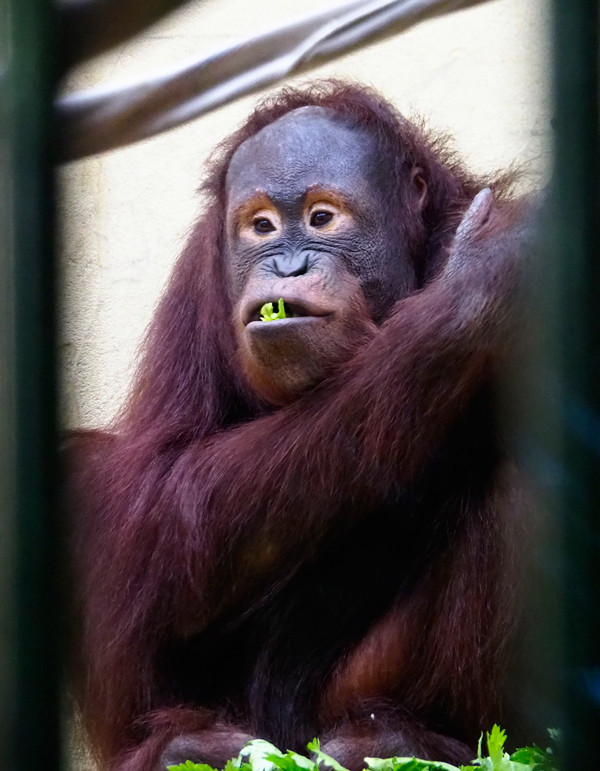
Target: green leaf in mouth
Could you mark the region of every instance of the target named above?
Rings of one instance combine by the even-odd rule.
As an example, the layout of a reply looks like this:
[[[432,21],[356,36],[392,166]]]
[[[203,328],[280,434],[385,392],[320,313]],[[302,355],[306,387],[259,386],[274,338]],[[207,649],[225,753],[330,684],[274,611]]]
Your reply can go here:
[[[287,318],[284,306],[284,302],[281,297],[278,302],[278,310],[274,312],[273,303],[271,302],[265,303],[260,310],[260,321],[271,321],[283,319]]]

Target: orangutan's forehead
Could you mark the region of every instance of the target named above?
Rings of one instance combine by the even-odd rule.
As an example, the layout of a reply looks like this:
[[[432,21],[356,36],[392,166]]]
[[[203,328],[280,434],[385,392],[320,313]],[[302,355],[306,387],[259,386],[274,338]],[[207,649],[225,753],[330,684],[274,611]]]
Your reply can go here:
[[[374,179],[381,171],[374,140],[366,131],[348,126],[328,110],[318,107],[303,107],[290,112],[244,142],[233,155],[227,174],[227,189],[230,202],[234,205],[260,190],[275,200],[279,197],[288,198],[312,187],[329,187],[351,191],[357,194],[371,192]]]

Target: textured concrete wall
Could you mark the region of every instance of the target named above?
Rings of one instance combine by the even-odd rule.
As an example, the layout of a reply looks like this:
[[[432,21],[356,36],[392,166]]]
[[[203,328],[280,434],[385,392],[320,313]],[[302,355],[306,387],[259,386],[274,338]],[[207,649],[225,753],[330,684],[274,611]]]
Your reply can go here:
[[[191,222],[202,208],[195,193],[206,157],[216,142],[237,127],[258,97],[250,96],[162,136],[88,160],[72,163],[61,169],[62,203],[63,304],[61,341],[64,424],[70,426],[98,426],[110,420],[127,391],[138,344]],[[491,3],[424,23],[406,33],[324,65],[299,80],[321,77],[346,77],[375,86],[407,115],[423,115],[431,127],[453,135],[456,148],[474,170],[484,173],[514,163],[526,163],[535,186],[547,176],[549,130],[547,24],[548,0],[496,0]],[[303,4],[269,0],[206,0],[192,3],[134,41],[77,70],[66,84],[68,90],[141,74],[183,58],[209,52],[238,39],[323,7],[323,0],[304,0]]]

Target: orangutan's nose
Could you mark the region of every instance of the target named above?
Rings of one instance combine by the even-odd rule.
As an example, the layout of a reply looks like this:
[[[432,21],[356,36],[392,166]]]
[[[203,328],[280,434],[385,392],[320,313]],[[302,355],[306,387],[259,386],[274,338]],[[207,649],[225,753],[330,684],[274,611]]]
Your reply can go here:
[[[309,262],[307,252],[301,253],[297,252],[289,255],[279,255],[272,258],[271,267],[276,276],[284,278],[303,275],[307,273],[309,269]]]

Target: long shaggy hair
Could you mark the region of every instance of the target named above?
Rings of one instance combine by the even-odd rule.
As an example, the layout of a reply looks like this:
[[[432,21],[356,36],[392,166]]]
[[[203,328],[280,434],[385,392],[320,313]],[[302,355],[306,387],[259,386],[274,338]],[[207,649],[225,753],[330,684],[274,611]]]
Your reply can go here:
[[[423,331],[445,326],[446,306],[425,315],[416,296],[404,303],[401,333],[393,330],[395,314],[385,323],[379,348],[362,353],[344,369],[343,377],[318,387],[291,406],[272,412],[250,391],[237,368],[224,244],[225,177],[231,157],[242,142],[291,110],[310,105],[326,108],[347,124],[368,131],[391,160],[388,216],[401,222],[421,287],[429,285],[444,264],[456,227],[475,194],[484,186],[492,186],[499,201],[509,195],[510,175],[486,181],[468,174],[443,141],[400,116],[376,91],[328,80],[300,89],[286,88],[261,103],[242,126],[216,149],[201,188],[207,200],[205,213],[192,230],[148,331],[130,396],[111,428],[103,432],[79,432],[72,441],[70,497],[77,521],[75,555],[83,637],[77,675],[78,698],[92,746],[104,762],[146,741],[145,749],[130,766],[141,769],[173,732],[203,725],[202,713],[181,711],[182,719],[160,717],[160,709],[179,706],[182,697],[157,664],[158,652],[174,637],[203,628],[228,607],[226,586],[246,579],[250,588],[234,605],[257,613],[314,558],[323,535],[344,518],[343,533],[376,501],[405,495],[425,464],[440,454],[441,437],[487,379],[487,351],[470,358],[447,343],[437,374],[419,376],[438,353]],[[483,449],[490,462],[478,459],[468,502],[460,499],[451,478],[431,496],[441,512],[423,524],[412,521],[398,534],[388,511],[382,519],[395,538],[412,538],[407,550],[422,548],[433,563],[421,571],[421,589],[414,613],[421,630],[415,661],[403,683],[403,710],[472,732],[490,714],[492,676],[501,659],[510,618],[504,522],[495,515],[493,497],[485,492],[495,481],[495,448],[463,419],[455,438],[465,458]],[[273,581],[254,579],[252,569],[234,561],[236,546],[256,537],[279,543],[281,559],[272,568]],[[361,636],[375,611],[368,610],[365,624],[357,624],[318,661],[305,662],[315,673],[289,671],[298,680],[331,676],[336,660]],[[404,173],[418,166],[429,188],[423,217],[410,216]],[[268,721],[277,709],[290,716],[265,684],[253,683],[254,693],[274,700],[261,725],[281,740],[287,729]],[[386,593],[385,580],[393,582],[404,558],[398,553],[399,566],[379,564],[383,600],[372,604],[381,611],[398,600]],[[417,498],[427,496],[419,486],[408,506],[420,511]],[[300,527],[305,548],[298,551],[295,529]],[[357,422],[356,410],[364,410],[365,423]],[[369,593],[351,580],[352,591]],[[315,722],[299,719],[303,731]],[[372,525],[380,541],[388,537]]]

